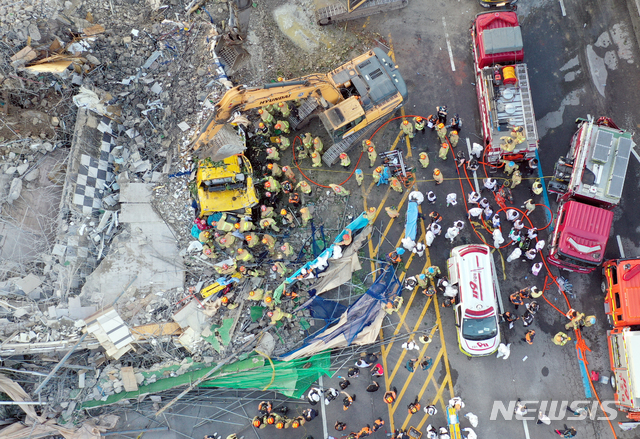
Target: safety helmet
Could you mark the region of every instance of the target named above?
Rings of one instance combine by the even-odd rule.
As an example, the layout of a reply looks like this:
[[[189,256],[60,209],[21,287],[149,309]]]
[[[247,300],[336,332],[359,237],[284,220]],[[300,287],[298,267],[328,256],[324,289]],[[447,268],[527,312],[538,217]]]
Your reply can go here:
[[[262,423],[260,419],[256,417],[257,418],[254,418],[253,422],[253,426],[256,427],[260,427]]]
[[[454,130],[450,133],[453,135],[457,135],[458,134],[457,130]]]
[[[271,311],[270,311],[266,314],[270,317],[274,316],[273,315],[273,312]]]
[[[265,183],[265,188],[269,188],[271,187],[271,183],[268,181],[266,182]]]
[[[375,171],[379,173],[382,172],[383,168],[382,170],[382,166],[381,168],[380,166],[376,168]]]
[[[222,243],[226,243],[227,241],[227,239],[223,237],[223,238],[220,239],[221,244]]]
[[[286,251],[286,246],[284,245],[280,247],[282,251]]]
[[[212,252],[211,248],[205,248],[203,251],[204,254],[206,255],[210,255]]]
[[[245,235],[245,239],[248,241],[251,241],[252,240],[252,236],[250,235]]]
[[[364,172],[360,169],[356,169],[355,172],[355,174],[359,174],[358,175],[363,173]]]
[[[279,76],[278,78],[278,82],[283,82],[284,80],[284,78]]]
[[[416,122],[421,122],[422,120],[422,118],[418,116],[417,118],[416,116]]]
[[[267,244],[268,242],[267,238],[265,236],[262,240],[263,245],[264,244]]]
[[[259,124],[259,128],[264,128],[265,126],[263,122],[260,122]]]
[[[409,122],[405,119],[403,122],[404,125],[408,125]]]
[[[345,153],[341,153],[339,157],[342,159],[346,158],[347,156],[347,154]]]
[[[442,123],[439,123],[437,127],[439,128],[443,128],[446,126]]]
[[[274,264],[271,268],[272,268],[272,271],[277,271],[278,267],[278,266]]]
[[[320,139],[316,137],[313,142],[317,144],[317,142],[318,144]]]
[[[222,304],[226,304],[225,305],[229,303],[229,301],[228,297],[224,296],[221,299]]]
[[[265,196],[269,198],[271,197],[271,192],[267,191],[266,193],[265,191]]]
[[[258,112],[259,114],[263,114],[264,112],[264,110],[263,109],[259,109]]]
[[[284,102],[282,102],[278,103],[279,108],[280,107],[284,107],[285,106]],[[279,80],[282,78],[278,78]]]
[[[424,158],[427,157],[427,153],[426,152],[422,152],[419,154],[420,158]]]
[[[224,268],[225,270],[229,268],[229,265],[227,264],[223,264],[222,266],[223,270]]]
[[[278,137],[276,137],[275,142],[277,143],[281,143],[281,139]]]
[[[274,424],[275,422],[275,416],[272,415],[267,418],[267,423],[270,424]]]
[[[370,146],[372,142],[370,141],[372,140],[366,140],[365,143],[368,147],[369,144]]]
[[[393,402],[393,398],[392,395],[388,395],[385,397],[385,401],[389,403]]]
[[[237,251],[238,254],[239,252],[239,254],[243,252],[245,250],[241,248],[240,247]]]
[[[275,123],[277,124],[273,127],[276,129],[281,129],[282,127],[283,126],[279,123]]]
[[[369,147],[368,150],[370,152],[372,152],[376,150],[372,147]]]
[[[265,205],[261,205],[261,208],[260,208],[262,212],[265,212],[267,210],[267,206]]]
[[[267,168],[271,170],[272,168],[273,170],[273,164],[271,163],[270,162],[267,166]]]
[[[312,158],[316,158],[318,155],[318,154],[314,152],[313,154],[312,152]]]
[[[278,421],[275,426],[278,429],[283,429],[284,427],[284,422],[282,421]]]
[[[251,296],[255,296],[256,292],[253,290],[249,292],[250,297]]]
[[[211,235],[212,234],[208,231],[204,231],[203,234],[204,237],[209,238]]]
[[[295,420],[294,420],[291,425],[292,428],[298,428],[300,425],[299,421]]]
[[[271,148],[267,148],[266,152],[269,154],[272,154],[273,153],[273,149]]]
[[[239,229],[240,228],[240,224],[239,223],[235,223],[234,226],[235,229]]]
[[[284,172],[288,172],[289,171],[289,167],[287,166],[283,166],[282,169]]]
[[[375,207],[371,207],[368,209],[370,213],[372,213],[376,211],[376,208]]]
[[[268,303],[272,302],[273,298],[270,296],[268,296],[264,299],[266,303]]]
[[[437,167],[435,170],[434,168],[434,175],[440,175],[440,171]]]
[[[285,214],[286,216],[287,212],[285,209],[281,209],[280,214],[284,216]]]
[[[246,267],[244,266],[240,266],[238,270],[241,272],[245,272],[246,271]]]

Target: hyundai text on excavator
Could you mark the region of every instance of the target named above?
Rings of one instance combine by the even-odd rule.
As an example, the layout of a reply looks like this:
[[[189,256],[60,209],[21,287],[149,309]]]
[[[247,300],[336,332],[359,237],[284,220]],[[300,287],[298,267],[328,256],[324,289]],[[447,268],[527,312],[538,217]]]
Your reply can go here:
[[[393,64],[389,56],[378,48],[374,49],[349,61],[327,74],[312,74],[291,80],[267,84],[261,87],[237,86],[227,91],[215,106],[211,116],[202,126],[193,146],[194,150],[201,149],[199,155],[217,161],[242,152],[245,148],[244,142],[229,125],[247,125],[248,121],[241,112],[279,102],[299,100],[303,102],[296,113],[289,116],[290,127],[295,130],[303,127],[315,116],[319,117],[334,143],[324,154],[323,161],[330,166],[336,162],[340,154],[349,150],[351,146],[369,136],[391,116],[407,100],[407,88],[397,66]]]

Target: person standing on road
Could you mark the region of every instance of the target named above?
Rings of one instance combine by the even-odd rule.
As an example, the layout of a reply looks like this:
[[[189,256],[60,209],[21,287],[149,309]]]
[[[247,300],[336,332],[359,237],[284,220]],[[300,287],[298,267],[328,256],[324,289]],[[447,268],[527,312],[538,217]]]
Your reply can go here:
[[[412,415],[420,411],[421,407],[417,395],[414,401],[408,405],[408,414],[411,415]]]
[[[388,404],[393,404],[393,403],[396,399],[397,395],[397,391],[396,387],[393,387],[392,390],[386,391],[383,397],[384,402]]]
[[[447,130],[444,124],[445,123],[439,123],[436,130],[440,143],[446,143],[447,134]]]
[[[368,387],[367,385],[366,391],[372,393],[372,392],[376,392],[379,388],[379,384],[375,381],[373,381]]]
[[[522,339],[522,341],[524,341],[528,343],[529,345],[533,345],[534,339],[536,334],[535,330],[531,329],[532,330],[528,330],[525,334],[525,338]]]
[[[505,322],[509,325],[509,329],[512,329],[514,325],[515,321],[516,321],[520,318],[516,314],[509,311],[505,311],[501,316]]]
[[[318,413],[315,409],[311,408],[307,408],[309,409],[304,410],[302,414],[306,422],[312,421],[318,414]]]
[[[414,127],[416,132],[420,132],[422,136],[425,132],[425,122],[423,118],[419,116],[413,118],[415,126]]]
[[[511,302],[515,307],[516,311],[520,305],[524,305],[524,301],[520,291],[510,294],[509,298]]]
[[[553,430],[557,433],[565,438],[572,438],[576,436],[576,429],[573,427],[566,427],[566,424],[564,430],[557,430],[559,429]]]
[[[343,398],[343,409],[344,411],[348,410],[353,403],[356,399],[356,395],[351,396],[347,393],[343,391],[339,392],[343,394],[344,394],[346,398]]]
[[[447,107],[446,105],[444,106],[440,106],[436,107],[438,122],[444,125],[446,122],[447,115],[448,115]]]
[[[346,423],[340,421],[336,421],[335,425],[334,426],[335,430],[340,431],[342,431],[346,429]]]
[[[414,138],[414,134],[413,125],[409,123],[409,121],[405,119],[401,124],[401,128],[405,136],[411,139]]]

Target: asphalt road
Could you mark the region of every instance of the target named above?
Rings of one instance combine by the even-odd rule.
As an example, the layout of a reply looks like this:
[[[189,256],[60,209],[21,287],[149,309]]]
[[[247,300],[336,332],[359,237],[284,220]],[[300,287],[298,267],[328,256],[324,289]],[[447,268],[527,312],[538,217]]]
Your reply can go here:
[[[507,405],[518,398],[528,401],[534,414],[542,401],[548,404],[585,400],[590,406],[594,400],[586,398],[573,341],[561,348],[551,343],[551,336],[562,329],[567,319],[544,302],[532,327],[538,332],[533,347],[521,342],[524,332],[521,322],[503,335],[512,344],[511,357],[505,361],[492,357],[471,359],[458,350],[452,309],[437,308],[438,303],[427,303],[425,296],[405,291],[405,307],[385,321],[384,339],[410,336],[415,332],[433,331],[434,341],[419,353],[437,359],[432,374],[419,370],[411,374],[403,365],[413,355],[401,349],[401,341],[386,345],[381,354],[385,359],[386,373],[379,392],[368,395],[364,390],[371,380],[363,372],[348,391],[358,395],[355,404],[345,413],[338,400],[326,408],[327,435],[342,436],[332,428],[336,420],[345,421],[353,432],[381,415],[386,420],[386,428],[408,426],[445,425],[444,405],[453,394],[467,402],[462,414],[472,412],[479,417],[478,438],[557,438],[553,430],[566,424],[575,426],[579,437],[598,438],[613,437],[606,420],[555,420],[548,426],[491,416],[497,403]],[[544,176],[551,176],[556,159],[567,152],[577,117],[607,115],[622,128],[634,131],[640,122],[640,113],[637,109],[640,55],[631,17],[639,17],[634,3],[616,0],[610,2],[537,0],[521,2],[518,6],[540,139],[540,156]],[[406,9],[352,23],[385,36],[392,44],[395,57],[410,90],[404,114],[429,116],[437,105],[447,104],[451,115],[458,112],[463,120],[460,147],[466,147],[466,140],[479,141],[480,127],[474,80],[469,28],[475,14],[485,11],[473,0],[432,1],[412,0]],[[427,150],[432,163],[427,170],[419,170],[417,188],[424,192],[434,189],[439,197],[435,207],[444,217],[443,225],[465,217],[463,204],[448,208],[443,203],[447,193],[456,192],[459,198],[471,190],[465,178],[461,184],[451,156],[445,163],[437,158],[438,143],[435,135],[428,133],[411,141],[412,157],[407,160],[417,164],[417,151]],[[600,289],[600,272],[587,275],[561,273],[573,283],[576,297],[570,299],[572,307],[597,316],[599,324],[583,331],[590,368],[609,375],[609,361],[605,336],[607,328]],[[621,255],[615,237],[620,234],[626,256],[639,255],[640,235],[637,222],[640,162],[631,159],[621,205],[616,209],[613,232],[605,253],[608,259]],[[383,239],[374,233],[370,249],[381,255],[391,250],[402,236],[402,221],[391,222],[382,209],[394,205],[404,212],[406,198],[383,187],[368,187],[371,180],[367,178],[361,190],[351,186],[354,204],[359,193],[365,194],[363,207],[374,206],[380,209],[375,225],[386,233]],[[198,427],[190,417],[168,415],[171,427],[179,432],[148,434],[144,437],[198,437],[215,432],[224,437],[235,431],[249,439],[257,435],[248,424],[256,412],[254,405],[245,405],[246,413],[238,409]],[[494,255],[505,304],[508,294],[525,286],[543,286],[544,274],[533,277],[526,262],[503,263],[499,254]],[[451,245],[441,235],[423,258],[414,258],[400,276],[410,276],[432,263],[445,269]],[[270,428],[257,431],[259,439],[281,438],[326,437],[321,416],[301,429],[281,431]],[[407,153],[403,139],[396,143],[398,124],[391,123],[374,138],[379,152],[394,145]],[[440,412],[430,420],[420,414],[409,418],[405,406],[418,395],[423,406],[434,401]],[[402,394],[395,411],[382,402],[383,387],[396,386]],[[203,418],[219,411],[218,407],[182,407],[179,412]],[[555,287],[546,296],[553,305],[566,312],[568,306]],[[453,245],[480,241],[468,224]],[[430,179],[434,165],[441,169],[447,181],[437,188]],[[594,384],[602,401],[612,400],[613,394],[609,385]],[[530,196],[525,183],[514,192],[516,207]],[[548,223],[542,206],[533,213],[534,222],[540,229]],[[619,438],[635,438],[638,433],[615,430]],[[324,377],[324,387],[337,387],[338,379]],[[131,426],[149,425],[148,419],[129,420]],[[300,411],[308,405],[287,403],[291,411]],[[547,229],[539,236],[548,241]],[[423,209],[425,214],[432,208],[425,203]],[[345,375],[344,368],[334,374]]]

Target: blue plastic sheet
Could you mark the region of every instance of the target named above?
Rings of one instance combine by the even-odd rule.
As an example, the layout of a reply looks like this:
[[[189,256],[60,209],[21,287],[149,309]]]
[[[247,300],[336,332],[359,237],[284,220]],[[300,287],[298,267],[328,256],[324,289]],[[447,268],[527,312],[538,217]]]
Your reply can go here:
[[[347,344],[351,344],[362,330],[373,323],[381,310],[381,306],[392,300],[402,292],[402,287],[400,282],[396,276],[394,269],[391,265],[386,264],[383,272],[369,289],[345,310],[347,323],[340,328],[323,337],[320,335],[313,335],[305,339],[301,347],[281,356],[283,358],[318,341],[322,340],[326,343],[342,335],[346,338]],[[302,307],[306,307],[315,303],[316,296],[305,303]],[[332,323],[328,323],[324,328],[320,330],[317,334],[322,334]],[[330,302],[326,300],[323,302]]]
[[[410,239],[415,242],[417,231],[418,205],[417,203],[412,201],[408,203],[407,211],[406,215],[405,232],[405,237]]]
[[[378,186],[382,184],[389,184],[389,180],[391,176],[389,168],[385,166],[382,173],[377,185]]]

